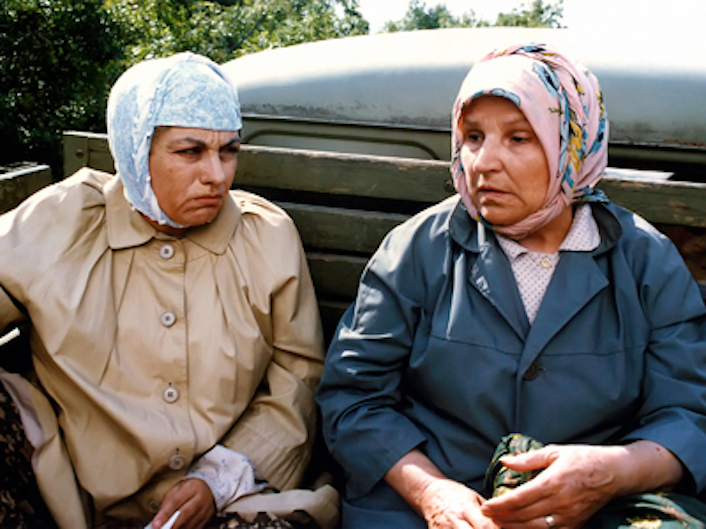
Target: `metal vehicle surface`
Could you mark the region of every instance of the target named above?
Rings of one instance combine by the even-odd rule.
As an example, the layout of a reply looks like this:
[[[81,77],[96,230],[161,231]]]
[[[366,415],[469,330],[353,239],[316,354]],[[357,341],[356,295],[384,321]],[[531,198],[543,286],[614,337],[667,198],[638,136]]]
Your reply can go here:
[[[244,56],[223,65],[239,87],[244,114],[244,137],[246,144],[440,160],[449,159],[450,110],[460,83],[474,61],[495,48],[522,42],[542,42],[554,45],[588,66],[601,81],[611,124],[610,164],[613,168],[661,171],[667,174],[650,173],[646,176],[706,182],[706,55],[700,52],[702,36],[676,35],[668,42],[631,42],[620,35],[600,36],[560,29],[481,28],[432,30],[356,37],[305,44]]]

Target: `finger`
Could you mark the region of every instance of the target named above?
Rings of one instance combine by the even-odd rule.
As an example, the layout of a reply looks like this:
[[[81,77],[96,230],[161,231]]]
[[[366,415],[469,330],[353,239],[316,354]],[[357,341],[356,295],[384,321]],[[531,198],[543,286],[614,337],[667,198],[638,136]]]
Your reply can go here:
[[[470,523],[469,526],[475,529],[498,529],[499,526],[491,519],[485,516],[483,516],[480,510],[475,510],[472,512],[467,514],[467,518]]]
[[[520,486],[497,497],[487,500],[483,505],[481,509],[483,514],[494,518],[502,513],[513,512],[527,508],[549,499],[553,496],[555,491],[545,483],[538,478],[534,478],[538,481],[531,481]]]
[[[560,529],[562,526],[557,518],[550,515],[536,518],[528,522],[516,523],[508,523],[503,525],[503,529]]]
[[[177,525],[175,525],[175,529],[179,528],[188,529],[200,529],[212,518],[215,513],[215,505],[210,490],[204,482],[196,481],[191,483],[184,481],[184,492],[188,492],[186,500],[180,508],[182,514]]]
[[[549,447],[545,447],[540,449],[527,452],[521,454],[504,456],[500,459],[501,463],[508,468],[519,471],[527,471],[543,469],[549,466],[556,458],[556,453],[554,449]]]
[[[181,481],[166,493],[163,499],[158,512],[152,522],[154,529],[160,529],[171,517],[176,511],[180,511],[180,514],[172,527],[174,529],[187,526],[193,508],[187,505],[192,495],[187,481]]]
[[[552,496],[545,496],[532,501],[523,502],[523,503],[515,502],[499,505],[490,505],[490,500],[481,507],[482,514],[492,519],[499,525],[505,527],[509,523],[529,523],[550,513],[554,513],[562,511],[562,506],[557,503]]]
[[[153,529],[160,529],[173,515],[179,508],[178,502],[172,497],[165,496],[156,515],[153,517],[152,524]]]

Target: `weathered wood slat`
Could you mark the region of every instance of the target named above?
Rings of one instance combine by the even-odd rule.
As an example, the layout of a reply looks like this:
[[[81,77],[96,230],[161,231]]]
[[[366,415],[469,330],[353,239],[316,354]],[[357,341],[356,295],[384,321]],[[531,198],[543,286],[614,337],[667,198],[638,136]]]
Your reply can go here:
[[[69,176],[82,167],[90,167],[95,169],[112,173],[114,170],[114,164],[108,147],[107,134],[70,131],[66,131],[63,136],[64,172],[64,177]]]
[[[450,192],[447,183],[449,179],[448,163],[444,162],[308,151],[295,151],[286,149],[244,146],[240,157],[235,181],[235,185],[268,187],[343,195],[426,202],[437,202],[449,196]]]
[[[598,187],[604,191],[612,201],[637,213],[652,223],[676,224],[693,227],[706,228],[706,185],[687,182],[674,182],[670,181],[660,182],[633,180],[622,180],[606,177],[600,182]]]
[[[15,170],[0,174],[0,214],[10,210],[20,204],[23,200],[43,187],[51,184],[53,180],[51,170],[48,165],[36,165],[16,168]]]
[[[447,162],[418,160],[285,149],[243,145],[235,185],[255,186],[343,195],[427,202],[438,202],[451,194]],[[664,181],[643,181],[606,177],[599,185],[614,202],[637,212],[653,223],[678,224],[706,229],[706,184]],[[87,165],[101,170],[112,171],[113,165],[107,145],[106,135],[81,132],[66,132],[65,137],[65,174],[69,175],[79,168]]]
[[[384,236],[393,228],[407,219],[407,215],[390,213],[356,210],[282,202],[277,203],[285,209],[295,222],[305,247],[369,254],[376,250]]]
[[[307,255],[308,263],[317,294],[320,299],[325,299],[342,301],[351,300],[356,294],[360,277],[368,259],[364,257],[347,256],[330,253],[323,253],[309,252]]]

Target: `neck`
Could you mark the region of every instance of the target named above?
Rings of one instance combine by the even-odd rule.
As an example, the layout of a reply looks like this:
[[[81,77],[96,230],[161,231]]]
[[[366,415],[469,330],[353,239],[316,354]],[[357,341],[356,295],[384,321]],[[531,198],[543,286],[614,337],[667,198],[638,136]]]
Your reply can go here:
[[[573,219],[573,208],[570,204],[556,217],[546,225],[533,232],[518,242],[527,249],[539,253],[544,253],[549,254],[557,252],[561,244],[570,230]]]
[[[157,231],[172,236],[177,237],[181,237],[185,232],[188,228],[178,228],[156,222],[141,213],[142,216],[146,221],[149,224]]]

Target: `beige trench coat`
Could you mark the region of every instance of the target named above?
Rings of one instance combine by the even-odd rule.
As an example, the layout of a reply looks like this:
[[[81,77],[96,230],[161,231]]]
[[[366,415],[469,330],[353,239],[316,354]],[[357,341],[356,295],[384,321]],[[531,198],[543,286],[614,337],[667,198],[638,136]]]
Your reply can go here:
[[[68,179],[42,191],[0,218],[0,329],[27,316],[33,321],[31,340],[36,374],[58,409],[58,423],[47,401],[18,377],[2,376],[20,407],[29,438],[36,449],[33,462],[40,488],[61,526],[75,528],[83,526],[78,490],[87,492],[96,511],[123,518],[151,519],[163,495],[186,473],[192,461],[218,443],[244,454],[271,484],[282,491],[297,486],[309,459],[315,422],[314,390],[321,372],[323,357],[320,323],[313,288],[297,232],[285,212],[258,196],[234,190],[214,222],[191,230],[179,239],[155,231],[125,200],[119,178],[85,168]],[[81,487],[72,486],[74,474]]]

